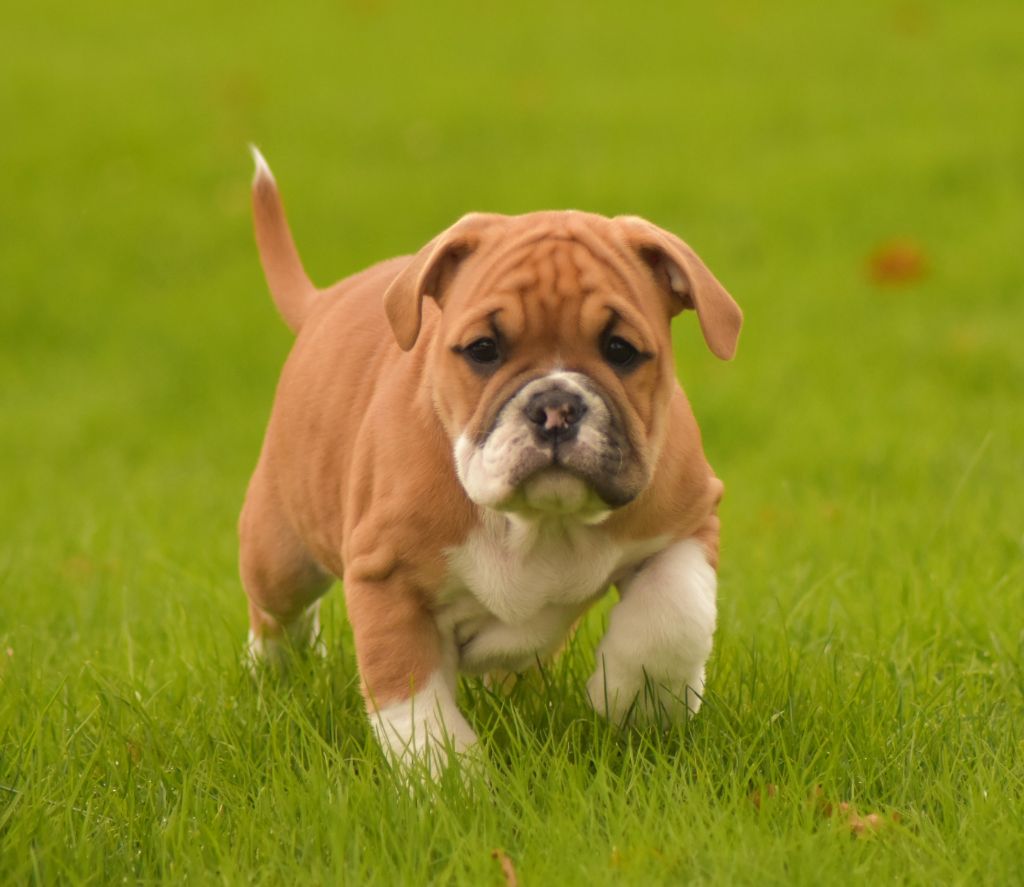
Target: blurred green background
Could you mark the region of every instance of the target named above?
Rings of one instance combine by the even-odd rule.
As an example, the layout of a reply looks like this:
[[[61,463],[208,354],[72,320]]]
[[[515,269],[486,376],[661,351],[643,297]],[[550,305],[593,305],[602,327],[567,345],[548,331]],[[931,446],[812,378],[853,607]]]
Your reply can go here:
[[[706,352],[692,315],[676,321],[677,360],[713,465],[726,482],[721,625],[711,686],[742,723],[765,714],[739,690],[758,644],[777,653],[767,671],[806,653],[838,676],[831,715],[816,722],[812,703],[792,729],[839,734],[864,661],[891,665],[887,687],[951,693],[939,736],[968,708],[985,728],[986,778],[1001,791],[1001,814],[985,819],[953,787],[933,834],[950,842],[916,872],[984,872],[987,852],[1013,846],[1010,824],[1020,824],[1024,517],[1024,261],[1024,11],[1019,2],[700,3],[454,3],[377,2],[273,4],[42,2],[5,9],[0,45],[0,545],[0,752],[10,847],[66,854],[67,870],[32,867],[19,852],[17,873],[73,872],[89,853],[59,837],[83,826],[71,817],[48,844],[19,822],[44,822],[92,753],[109,741],[102,716],[85,718],[99,681],[177,688],[144,715],[171,732],[182,704],[198,722],[237,672],[246,615],[236,577],[234,523],[290,337],[266,295],[249,227],[247,142],[257,142],[275,169],[308,270],[321,284],[420,245],[467,210],[514,212],[563,207],[643,215],[688,239],[742,305],[747,319],[736,361],[721,365]],[[894,778],[885,717],[866,700],[858,718],[880,724],[853,756],[873,775],[849,778],[877,802],[929,809],[912,769]],[[31,728],[33,703],[64,689],[61,725]],[[872,873],[905,871],[897,850],[864,863]],[[947,682],[951,673],[981,676],[964,699]],[[69,736],[93,736],[96,744],[78,752]],[[805,862],[819,852],[780,830],[791,838]],[[654,861],[646,877],[682,871]],[[847,871],[846,851],[834,850],[835,873]],[[333,666],[352,673],[350,649]]]
[[[888,0],[819,8],[811,4],[520,4],[504,7],[376,2],[245,8],[206,4],[40,4],[8,13],[0,72],[6,134],[0,143],[5,193],[0,205],[4,408],[0,416],[12,547],[56,544],[54,531],[119,521],[123,507],[143,507],[142,520],[212,522],[208,546],[229,548],[226,505],[207,494],[239,490],[254,456],[275,373],[290,340],[270,307],[252,247],[248,216],[249,140],[260,144],[278,175],[307,266],[324,284],[383,257],[413,250],[464,211],[571,207],[645,215],[689,240],[734,293],[748,315],[739,360],[722,368],[703,354],[690,317],[678,322],[683,380],[705,421],[711,457],[727,482],[738,468],[767,491],[786,477],[799,487],[835,490],[858,471],[885,497],[890,473],[905,465],[901,499],[942,471],[955,476],[992,431],[987,460],[1020,458],[1013,413],[1024,381],[1019,353],[1024,142],[1020,48],[1024,21],[1016,3],[938,4]],[[909,239],[922,256],[924,275],[905,286],[874,286],[868,271],[871,254],[895,238]],[[176,503],[145,509],[146,486],[176,472]]]

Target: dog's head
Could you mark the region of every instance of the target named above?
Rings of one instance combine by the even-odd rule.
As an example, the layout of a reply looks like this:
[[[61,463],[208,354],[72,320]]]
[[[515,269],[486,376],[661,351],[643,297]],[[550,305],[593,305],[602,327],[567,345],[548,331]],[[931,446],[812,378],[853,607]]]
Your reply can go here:
[[[608,218],[577,212],[550,212],[514,217],[474,214],[465,217],[421,250],[391,284],[384,298],[387,315],[400,347],[411,350],[419,335],[426,295],[441,309],[438,331],[426,360],[436,409],[452,440],[458,476],[470,499],[483,507],[520,512],[573,514],[593,520],[632,501],[649,483],[662,447],[675,380],[670,331],[671,317],[685,309],[695,309],[708,347],[723,360],[732,357],[743,318],[738,307],[696,254],[678,238],[637,217]]]

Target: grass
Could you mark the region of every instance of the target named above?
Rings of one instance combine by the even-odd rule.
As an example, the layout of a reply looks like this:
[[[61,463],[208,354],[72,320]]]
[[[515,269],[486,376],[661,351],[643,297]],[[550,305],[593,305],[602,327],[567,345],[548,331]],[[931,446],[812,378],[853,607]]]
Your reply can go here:
[[[87,6],[46,1],[6,11],[0,69],[4,195],[0,208],[0,881],[7,883],[504,883],[496,848],[508,854],[523,884],[908,882],[1019,883],[1024,844],[1024,349],[1022,39],[1020,4],[884,1],[838,4],[517,4],[311,3],[287,12],[183,2],[168,10],[116,0]],[[278,173],[309,268],[323,282],[420,244],[469,208],[513,212],[560,206],[642,214],[686,236],[736,295],[748,318],[736,362],[721,365],[705,352],[692,317],[676,322],[679,372],[701,422],[710,459],[726,482],[719,624],[706,706],[679,730],[616,732],[588,713],[582,691],[602,612],[553,667],[500,696],[468,682],[462,704],[488,750],[486,776],[406,793],[396,788],[362,718],[350,639],[337,593],[326,609],[331,657],[256,688],[238,665],[246,619],[235,567],[234,523],[289,338],[265,295],[248,227],[246,141],[258,141]],[[865,270],[869,255],[894,238],[910,238],[925,273],[903,285],[878,285]],[[860,838],[810,800],[819,785],[824,798],[888,817],[878,834]]]

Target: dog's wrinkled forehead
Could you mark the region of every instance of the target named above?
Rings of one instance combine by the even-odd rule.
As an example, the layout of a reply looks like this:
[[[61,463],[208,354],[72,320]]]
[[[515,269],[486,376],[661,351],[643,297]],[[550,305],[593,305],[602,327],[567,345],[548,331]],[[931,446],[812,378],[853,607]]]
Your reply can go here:
[[[514,288],[521,291],[532,290],[555,299],[594,291],[610,282],[611,270],[594,251],[593,246],[571,235],[550,233],[521,244],[513,243],[503,250],[499,247],[493,251],[490,266],[482,277],[480,284],[499,283],[505,288]]]
[[[453,314],[469,322],[484,316],[492,316],[504,336],[552,344],[560,339],[564,342],[597,336],[608,320],[609,306],[587,298],[596,295],[613,296],[624,302],[628,293],[624,281],[584,243],[566,236],[549,236],[500,252],[484,267],[476,280],[469,280],[452,297]]]

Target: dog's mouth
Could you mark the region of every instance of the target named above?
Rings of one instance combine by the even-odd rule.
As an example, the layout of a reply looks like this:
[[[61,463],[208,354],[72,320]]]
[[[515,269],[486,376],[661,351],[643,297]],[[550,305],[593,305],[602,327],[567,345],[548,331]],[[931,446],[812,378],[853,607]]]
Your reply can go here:
[[[622,507],[634,499],[639,491],[621,485],[622,458],[613,447],[598,451],[570,442],[544,447],[531,446],[524,448],[520,461],[510,480],[515,491],[502,510],[525,510],[564,515],[598,513]]]

